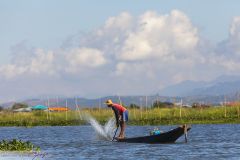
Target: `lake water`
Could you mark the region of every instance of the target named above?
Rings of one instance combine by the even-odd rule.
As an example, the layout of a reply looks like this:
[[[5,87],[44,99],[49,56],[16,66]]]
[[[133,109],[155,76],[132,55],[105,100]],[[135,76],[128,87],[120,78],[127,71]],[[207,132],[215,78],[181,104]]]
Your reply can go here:
[[[188,135],[188,143],[184,143],[184,136],[177,140],[177,142],[173,144],[134,144],[120,143],[97,139],[94,130],[89,126],[77,126],[55,127],[35,127],[31,128],[15,127],[0,127],[0,139],[10,139],[17,138],[26,141],[30,141],[41,148],[41,155],[36,155],[38,159],[55,159],[59,160],[74,159],[136,159],[192,159],[196,160],[199,159],[231,159],[236,160],[240,159],[240,125],[236,124],[233,125],[228,124],[224,125],[192,125],[192,128]],[[150,130],[154,129],[154,126],[128,126],[126,133],[127,137],[135,136],[148,135]],[[31,154],[9,153],[2,152],[0,160],[11,159],[33,159],[35,155]],[[177,127],[175,126],[161,126],[161,130],[167,130]]]

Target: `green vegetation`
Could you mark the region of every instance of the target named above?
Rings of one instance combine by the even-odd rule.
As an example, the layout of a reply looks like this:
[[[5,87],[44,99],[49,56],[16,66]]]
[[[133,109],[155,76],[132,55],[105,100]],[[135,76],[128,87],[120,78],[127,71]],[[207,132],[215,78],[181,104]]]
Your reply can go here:
[[[185,123],[192,124],[207,124],[230,123],[240,123],[240,106],[224,107],[212,107],[184,108],[174,107],[162,108],[158,107],[150,108],[146,108],[140,109],[137,107],[133,106],[130,108],[129,106],[129,125],[149,125],[172,124],[181,124]],[[38,111],[28,112],[19,112],[17,113],[8,111],[4,112],[0,112],[0,126],[24,126],[28,127],[35,126],[43,126],[82,125],[87,123],[81,119],[80,112],[83,116],[86,113],[90,114],[102,123],[106,122],[109,118],[113,116],[112,110],[108,108],[100,109],[82,109],[79,111],[55,112]]]
[[[240,123],[240,118],[239,107],[212,107],[210,108],[201,108],[197,109],[191,108],[156,108],[142,111],[138,110],[133,111],[135,110],[130,111],[131,115],[132,121],[129,122],[132,124],[150,125],[167,124],[182,124],[186,123],[191,124],[208,124],[229,123]]]
[[[128,108],[131,109],[139,109],[141,107],[135,104],[130,104]]]
[[[20,140],[12,139],[14,140],[4,140],[0,141],[0,151],[40,151],[40,148],[35,146],[30,142],[29,141],[25,142],[24,142]]]
[[[155,101],[152,106],[152,108],[161,108],[174,107],[174,104],[169,102],[167,102]]]
[[[29,106],[27,104],[21,103],[16,103],[15,104],[14,103],[12,107],[13,111],[14,109],[27,108]]]

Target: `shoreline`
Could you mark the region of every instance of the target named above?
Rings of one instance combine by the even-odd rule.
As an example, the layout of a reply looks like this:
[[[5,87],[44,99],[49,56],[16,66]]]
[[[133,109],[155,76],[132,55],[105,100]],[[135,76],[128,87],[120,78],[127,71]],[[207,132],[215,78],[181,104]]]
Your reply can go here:
[[[146,125],[170,125],[193,124],[240,124],[240,113],[239,106],[235,107],[223,107],[197,108],[158,108],[150,109],[146,108],[141,110],[142,109],[129,109],[129,120],[128,125],[137,125],[141,126]],[[22,127],[45,126],[70,126],[87,125],[87,122],[83,120],[83,115],[89,115],[95,119],[100,123],[103,124],[109,120],[113,115],[112,111],[108,109],[83,109],[79,111],[55,112],[36,111],[32,112],[20,112],[16,113],[12,112],[0,112],[0,127]]]
[[[170,122],[166,121],[166,122],[163,121],[159,123],[157,122],[153,123],[149,122],[141,121],[136,122],[130,121],[126,124],[129,126],[149,126],[168,125],[180,125],[184,124],[195,125],[202,125],[221,124],[240,124],[240,119],[233,120],[223,119],[219,119],[221,120],[207,121],[178,121]],[[45,123],[31,123],[31,125],[27,124],[22,124],[22,122],[11,124],[8,123],[3,125],[1,121],[0,123],[0,127],[23,127],[27,128],[38,127],[48,127],[57,126],[61,127],[74,126],[89,126],[89,124],[85,122],[81,121],[83,122],[75,123],[65,122],[60,124],[58,123]],[[104,122],[100,122],[101,125],[105,124],[106,121],[102,121]]]

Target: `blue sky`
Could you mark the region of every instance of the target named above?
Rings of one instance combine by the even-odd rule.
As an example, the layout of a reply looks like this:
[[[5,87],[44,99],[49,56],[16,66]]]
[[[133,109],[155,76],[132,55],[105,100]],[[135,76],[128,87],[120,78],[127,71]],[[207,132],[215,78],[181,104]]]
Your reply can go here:
[[[191,1],[186,0],[164,1],[152,1],[140,0],[122,1],[98,0],[81,1],[73,0],[69,1],[61,0],[24,1],[8,0],[0,0],[0,7],[0,83],[0,89],[9,93],[0,98],[0,102],[8,99],[23,98],[22,92],[26,93],[25,97],[50,94],[69,95],[67,96],[77,95],[91,97],[118,93],[122,94],[152,94],[165,87],[185,80],[211,80],[221,75],[230,74],[238,74],[239,47],[240,15],[240,1],[236,0],[226,1],[213,0]],[[41,90],[42,86],[50,88],[51,92]],[[140,22],[149,21],[146,26],[141,26]],[[76,87],[85,91],[75,91]],[[94,79],[90,83],[87,77]],[[33,89],[27,89],[31,83]],[[201,75],[209,75],[205,79]],[[147,82],[153,82],[150,86]],[[52,86],[55,81],[59,82]]]
[[[195,25],[199,26],[200,29],[204,36],[215,42],[221,41],[228,36],[228,28],[234,16],[240,15],[240,11],[238,6],[240,6],[240,1],[235,0],[227,1],[220,1],[216,0],[206,1],[208,0],[198,1],[179,0],[171,1],[148,1],[144,0],[122,1],[99,1],[95,0],[83,1],[74,0],[70,1],[58,0],[47,1],[49,0],[37,1],[26,1],[2,0],[0,3],[0,17],[1,21],[0,32],[0,49],[1,53],[0,58],[0,63],[7,63],[10,58],[10,47],[22,41],[27,41],[28,44],[39,47],[46,48],[57,48],[65,38],[80,31],[88,31],[99,26],[101,26],[106,19],[111,16],[115,16],[124,11],[127,11],[135,15],[138,15],[148,10],[153,10],[162,13],[167,13],[173,9],[177,9],[186,13],[191,19]]]

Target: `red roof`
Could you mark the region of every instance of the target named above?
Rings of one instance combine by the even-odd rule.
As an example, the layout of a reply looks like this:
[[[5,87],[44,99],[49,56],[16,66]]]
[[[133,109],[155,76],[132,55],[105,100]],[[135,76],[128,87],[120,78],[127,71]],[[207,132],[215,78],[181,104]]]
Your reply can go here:
[[[66,107],[49,107],[48,110],[51,111],[69,111],[70,109]]]

